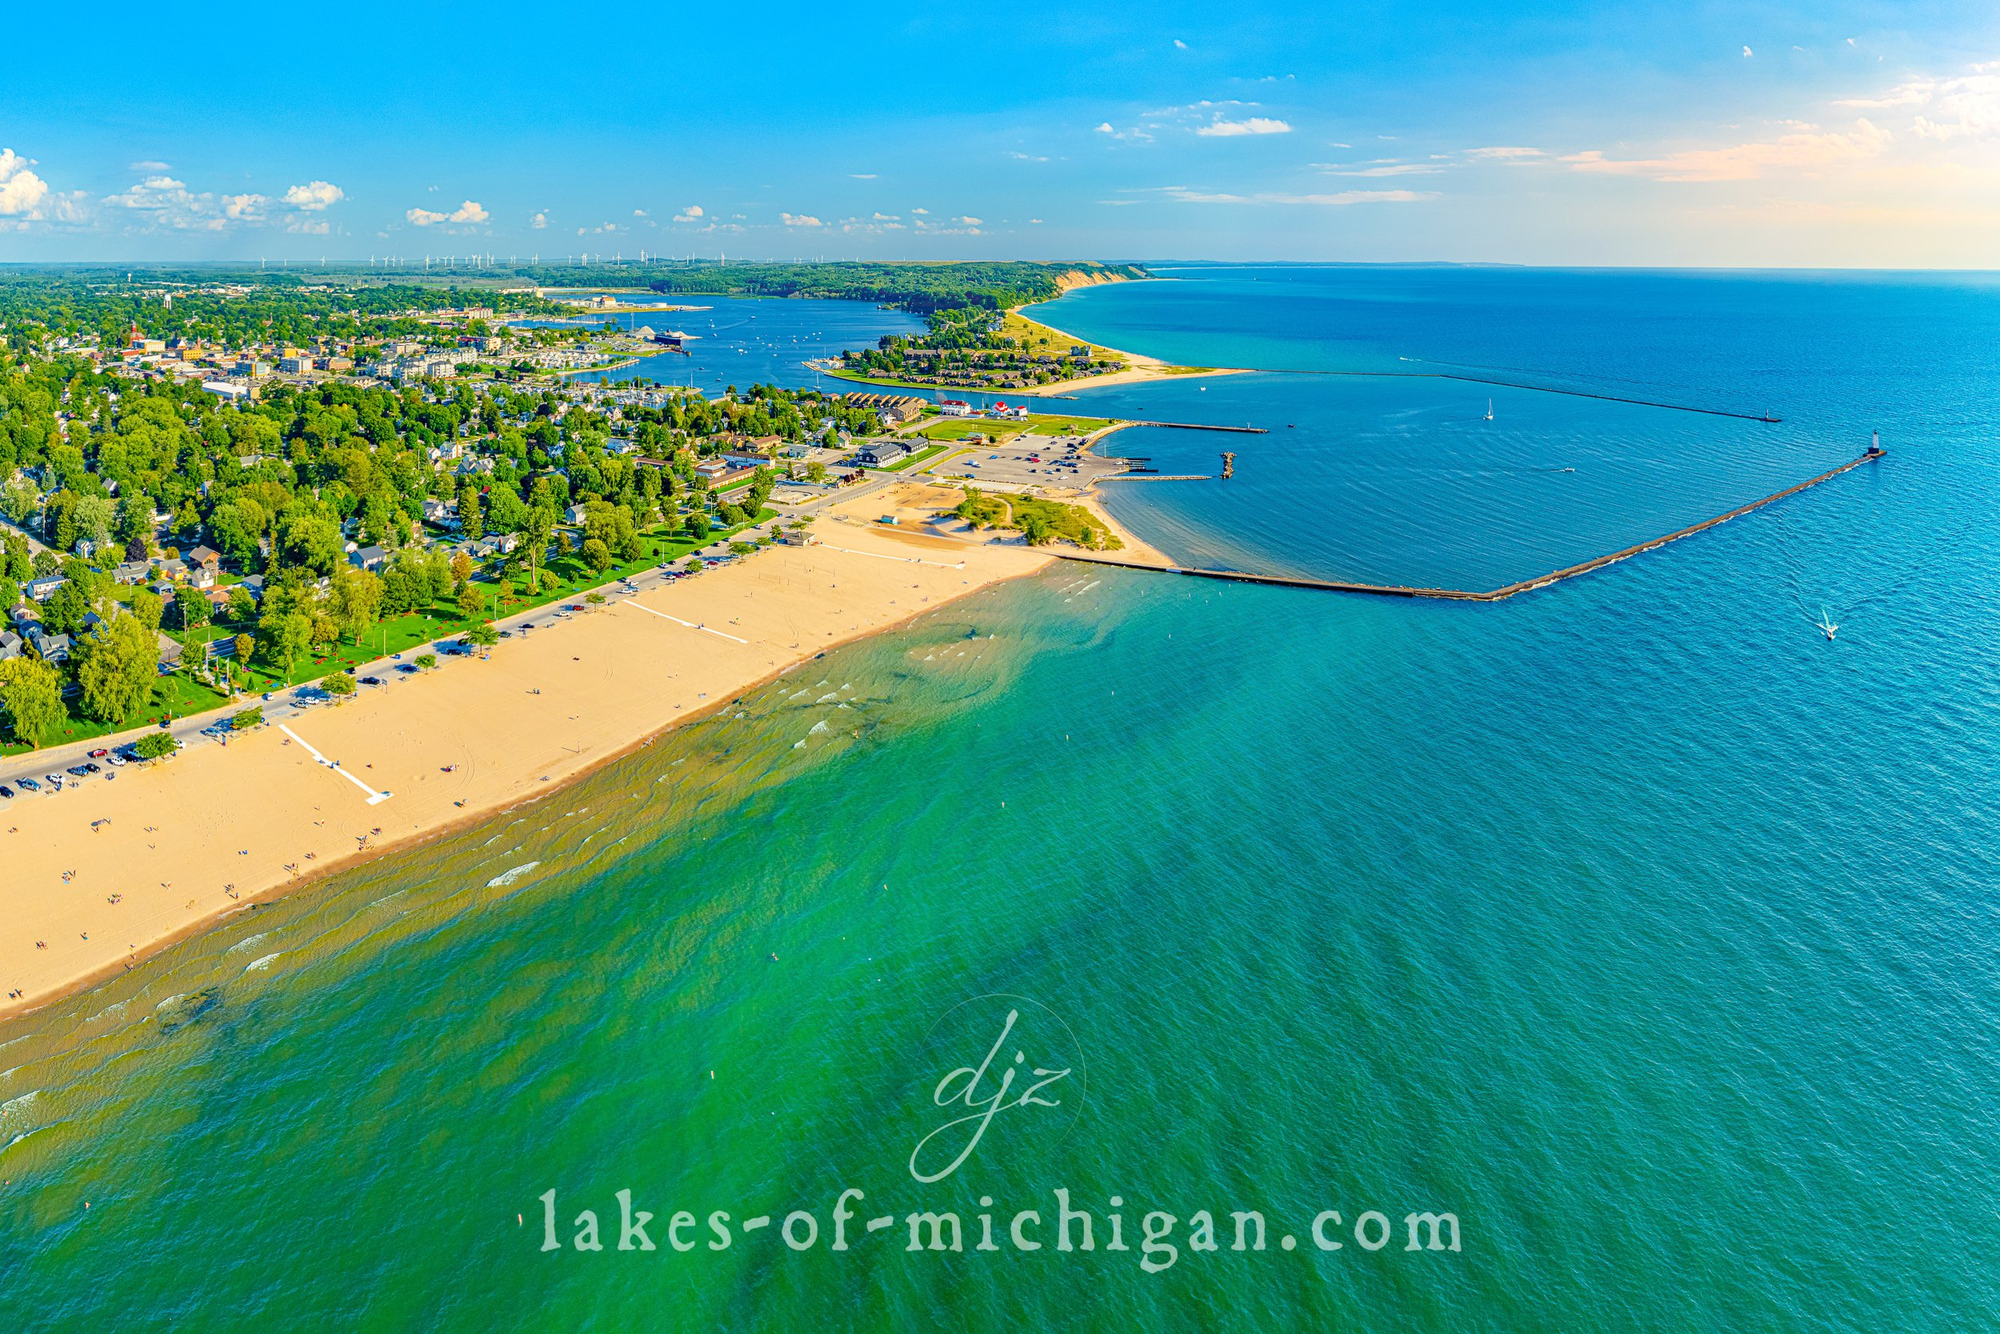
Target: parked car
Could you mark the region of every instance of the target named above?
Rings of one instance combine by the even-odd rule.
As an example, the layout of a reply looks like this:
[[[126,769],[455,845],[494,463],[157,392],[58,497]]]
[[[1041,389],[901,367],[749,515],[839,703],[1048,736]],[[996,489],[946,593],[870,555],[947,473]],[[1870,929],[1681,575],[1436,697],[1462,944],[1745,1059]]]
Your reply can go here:
[[[91,774],[95,774],[103,772],[102,768],[94,762],[87,762],[81,767]],[[106,754],[108,759],[108,752],[93,752],[98,753]]]
[[[44,781],[48,784],[52,791],[61,792],[63,785],[63,776],[56,773],[44,774]]]
[[[381,678],[373,676],[367,676],[359,679],[359,684],[369,686],[378,686],[384,683]]]
[[[0,784],[0,800],[12,799],[14,795],[13,790],[3,784]]]
[[[65,771],[69,774],[80,779],[88,776],[90,769],[83,765],[69,766]]]
[[[94,759],[100,759],[107,758],[110,753],[108,749],[104,748],[99,748],[89,752],[89,758]]]
[[[40,784],[30,777],[23,777],[16,780],[19,787],[23,790],[31,793],[40,791]]]
[[[128,759],[122,753],[116,752],[111,752],[106,757],[109,764],[115,767],[121,767],[129,763]]]

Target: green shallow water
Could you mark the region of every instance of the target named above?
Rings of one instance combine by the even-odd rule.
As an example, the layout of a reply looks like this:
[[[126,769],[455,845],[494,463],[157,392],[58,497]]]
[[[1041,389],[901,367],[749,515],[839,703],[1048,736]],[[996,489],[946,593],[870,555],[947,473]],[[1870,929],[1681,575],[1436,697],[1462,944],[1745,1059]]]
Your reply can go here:
[[[341,876],[174,949],[107,986],[0,1031],[0,1315],[9,1327],[573,1329],[1171,1328],[1964,1330],[1996,1307],[1993,873],[1995,545],[1979,499],[1993,476],[1991,391],[1963,376],[1943,421],[1856,485],[1522,600],[1474,606],[1347,598],[1069,566],[989,591],[825,658],[543,800]],[[939,1079],[984,1057],[1011,1011],[1020,1014],[996,1065],[1069,1071],[1037,1105],[1001,1112],[957,1172],[927,1184],[911,1174],[912,1148],[945,1122]],[[1057,1187],[1094,1216],[1092,1251],[1017,1250],[1007,1228],[1026,1209],[1054,1241]],[[541,1195],[556,1189],[565,1244],[581,1209],[597,1213],[606,1251],[541,1250]],[[910,1253],[905,1215],[958,1212],[966,1251]],[[1455,1213],[1461,1251],[1406,1250],[1406,1214]],[[654,1252],[618,1252],[620,1188],[653,1215]],[[1830,646],[1805,624],[1800,593],[1829,590],[1849,625]],[[1145,1214],[1172,1215],[1172,1266],[1138,1249]],[[1266,1216],[1267,1250],[1232,1251],[1232,1209]],[[860,1189],[846,1251],[831,1250],[836,1199]],[[811,1213],[817,1244],[793,1252],[780,1231],[791,1211]],[[1374,1252],[1352,1230],[1371,1209],[1394,1229]],[[1190,1250],[1197,1211],[1213,1215],[1223,1250]],[[675,1211],[698,1215],[688,1253],[667,1245]],[[714,1210],[728,1211],[729,1249],[709,1250]],[[973,1250],[989,1213],[999,1250]]]

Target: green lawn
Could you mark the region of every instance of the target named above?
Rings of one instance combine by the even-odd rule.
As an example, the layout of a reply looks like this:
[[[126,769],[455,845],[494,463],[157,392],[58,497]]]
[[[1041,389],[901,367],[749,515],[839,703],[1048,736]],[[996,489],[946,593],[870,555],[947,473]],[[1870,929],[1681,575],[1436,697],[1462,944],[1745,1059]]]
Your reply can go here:
[[[951,447],[946,444],[936,444],[921,449],[900,461],[885,467],[881,471],[897,472],[915,468],[946,452]]]
[[[776,511],[766,507],[751,524],[716,530],[701,542],[657,528],[641,536],[642,556],[617,564],[602,574],[591,571],[576,552],[566,553],[542,570],[540,593],[530,599],[522,588],[506,606],[494,608],[497,583],[473,583],[488,600],[487,613],[468,621],[453,602],[442,602],[381,622],[368,631],[359,647],[344,640],[323,657],[302,657],[287,676],[258,656],[251,660],[249,694],[308,683],[334,670],[346,670],[387,655],[460,634],[485,620],[511,615],[582,596],[587,591],[684,555],[776,517]],[[164,716],[183,717],[228,703],[224,695],[178,672],[158,679],[150,705],[123,724],[103,723],[75,715],[80,699],[70,700],[71,718],[45,741],[51,747],[154,723]],[[191,632],[165,631],[171,637],[189,647],[188,663],[199,663],[202,642],[256,631],[252,625],[220,624]],[[26,745],[0,743],[0,757],[27,752]]]
[[[68,701],[72,716],[45,740],[46,746],[57,746],[100,737],[157,721],[163,716],[181,717],[213,708],[225,702],[225,697],[178,672],[158,679],[154,687],[152,701],[126,724],[106,723],[77,716],[74,711],[81,703],[80,697]],[[25,753],[29,748],[19,743],[0,744],[0,757]]]
[[[1112,424],[1115,419],[1066,415],[1032,414],[1024,419],[953,418],[940,420],[921,428],[915,433],[930,440],[963,441],[976,433],[1005,442],[1025,433],[1042,435],[1089,434]]]
[[[515,597],[503,606],[495,606],[498,583],[474,580],[473,587],[487,599],[487,610],[476,618],[464,618],[454,601],[442,601],[378,623],[365,634],[359,647],[344,640],[324,657],[302,658],[287,677],[259,656],[252,659],[250,690],[259,692],[309,682],[335,670],[352,669],[361,664],[443,638],[455,637],[487,620],[510,616],[581,596],[585,592],[687,554],[718,539],[726,539],[751,524],[716,530],[701,542],[657,528],[641,535],[641,556],[615,564],[602,574],[590,570],[577,552],[565,553],[541,569],[539,594],[529,597],[524,580],[518,581]],[[256,630],[253,626],[216,626],[212,638]],[[753,523],[768,522],[777,512],[766,507]],[[193,637],[198,643],[208,631],[196,631]]]

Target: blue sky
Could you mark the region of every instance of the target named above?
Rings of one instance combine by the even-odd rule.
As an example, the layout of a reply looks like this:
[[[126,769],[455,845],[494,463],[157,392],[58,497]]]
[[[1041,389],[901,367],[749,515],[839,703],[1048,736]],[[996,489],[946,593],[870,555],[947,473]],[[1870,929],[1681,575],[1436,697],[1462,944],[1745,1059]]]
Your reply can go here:
[[[539,5],[198,8],[173,4],[33,7],[10,18],[10,74],[0,86],[0,260],[466,255],[683,254],[777,257],[1245,258],[1619,264],[2000,267],[2000,5],[1863,3],[1265,4],[916,7],[594,5],[567,15]]]

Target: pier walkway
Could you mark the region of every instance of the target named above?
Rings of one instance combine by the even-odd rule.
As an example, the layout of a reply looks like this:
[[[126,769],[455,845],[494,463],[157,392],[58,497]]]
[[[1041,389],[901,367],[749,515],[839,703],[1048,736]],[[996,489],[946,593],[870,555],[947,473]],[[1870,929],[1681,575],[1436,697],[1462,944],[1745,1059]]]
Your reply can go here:
[[[1221,580],[1383,596],[1489,602],[1502,600],[1580,576],[1699,533],[1830,480],[1883,455],[1872,451],[1822,474],[1712,518],[1643,543],[1535,577],[1485,592],[1422,587],[1368,584],[1210,569],[1140,565],[1103,555],[1056,553],[1060,559],[1076,562],[1119,566]]]

